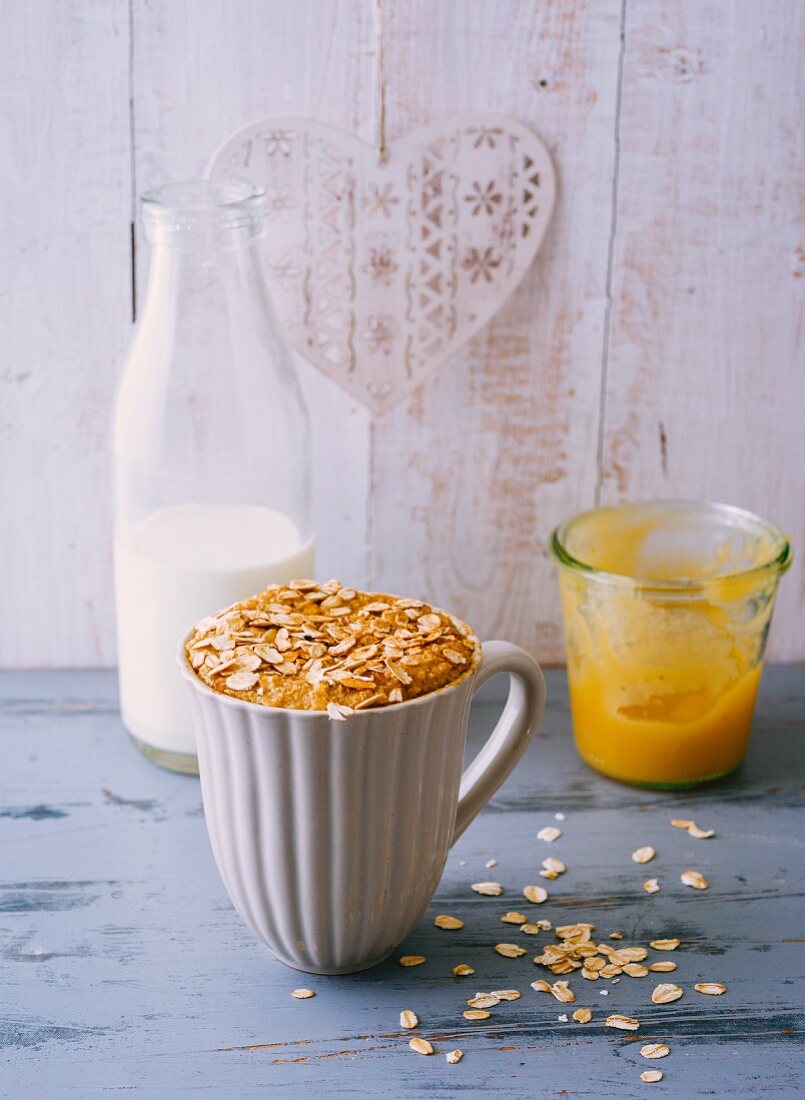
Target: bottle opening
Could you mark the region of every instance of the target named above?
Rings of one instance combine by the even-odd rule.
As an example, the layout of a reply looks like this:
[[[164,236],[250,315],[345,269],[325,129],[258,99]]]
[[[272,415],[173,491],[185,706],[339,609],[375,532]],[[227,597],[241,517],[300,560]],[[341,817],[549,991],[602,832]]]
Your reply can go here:
[[[157,230],[160,236],[165,232],[185,233],[197,230],[205,231],[249,227],[259,230],[266,217],[265,194],[261,188],[247,181],[233,180],[222,181],[201,180],[168,183],[146,191],[142,196],[141,203],[143,222],[148,230]]]

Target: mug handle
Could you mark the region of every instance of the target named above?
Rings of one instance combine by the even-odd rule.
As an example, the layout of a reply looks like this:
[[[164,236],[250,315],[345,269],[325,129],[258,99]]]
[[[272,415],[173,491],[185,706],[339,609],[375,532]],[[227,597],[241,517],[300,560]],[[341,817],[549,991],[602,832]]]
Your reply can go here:
[[[538,664],[524,649],[504,641],[493,641],[482,644],[482,661],[473,683],[473,695],[489,678],[507,672],[510,680],[509,694],[502,714],[489,738],[462,776],[452,844],[456,841],[508,776],[523,755],[543,716],[546,702],[545,680]]]

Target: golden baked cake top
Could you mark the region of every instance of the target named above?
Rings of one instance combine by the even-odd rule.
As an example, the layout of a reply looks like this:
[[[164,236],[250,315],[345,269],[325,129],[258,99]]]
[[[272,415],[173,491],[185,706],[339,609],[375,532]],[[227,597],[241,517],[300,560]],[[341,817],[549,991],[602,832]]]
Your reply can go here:
[[[332,718],[341,719],[354,711],[403,702],[458,682],[475,669],[480,656],[480,644],[467,625],[446,612],[415,599],[359,591],[332,580],[322,584],[307,580],[295,580],[286,585],[276,585],[199,622],[186,646],[187,658],[199,677],[216,692],[268,706],[328,712]]]

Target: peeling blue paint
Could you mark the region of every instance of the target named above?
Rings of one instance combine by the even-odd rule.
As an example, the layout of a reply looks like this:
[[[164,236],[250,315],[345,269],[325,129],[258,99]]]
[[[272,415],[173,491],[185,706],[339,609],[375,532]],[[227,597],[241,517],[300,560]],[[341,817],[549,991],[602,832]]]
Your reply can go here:
[[[42,820],[60,819],[69,816],[66,811],[42,804],[33,806],[12,808],[0,808],[0,818],[6,818],[14,820],[28,819],[37,821]]]
[[[68,882],[51,881],[9,884],[0,884],[0,913],[17,913],[54,912],[85,908],[93,904],[101,895],[98,891],[98,887],[118,885],[113,881],[82,881]]]
[[[158,805],[157,801],[152,799],[126,799],[114,793],[107,788],[102,788],[102,793],[108,802],[117,806],[123,806],[132,807],[140,810],[147,811],[155,809]]]
[[[77,1026],[58,1025],[41,1020],[26,1020],[0,1017],[0,1049],[9,1048],[39,1048],[50,1043],[80,1043],[91,1037],[98,1037],[107,1033],[112,1029],[105,1027]]]

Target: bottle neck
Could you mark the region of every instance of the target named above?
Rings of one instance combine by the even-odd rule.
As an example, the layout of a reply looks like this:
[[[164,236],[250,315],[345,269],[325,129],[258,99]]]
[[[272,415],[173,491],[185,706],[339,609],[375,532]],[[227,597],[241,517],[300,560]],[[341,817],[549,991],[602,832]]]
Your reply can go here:
[[[264,291],[262,268],[258,247],[259,236],[252,227],[241,226],[211,233],[194,234],[192,239],[177,240],[173,234],[165,232],[149,234],[152,244],[142,322],[153,316],[175,311],[177,319],[193,317],[201,309],[215,314],[236,293],[244,303],[253,295],[263,301]]]
[[[195,306],[211,308],[233,288],[242,294],[261,292],[261,272],[257,244],[265,228],[265,204],[263,192],[252,185],[236,181],[220,182],[206,180],[168,184],[147,193],[142,198],[143,223],[146,238],[151,245],[151,260],[144,316],[180,306],[183,316]]]

